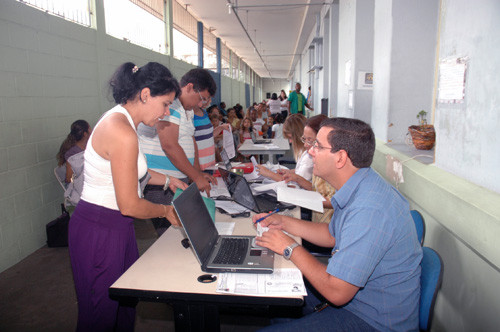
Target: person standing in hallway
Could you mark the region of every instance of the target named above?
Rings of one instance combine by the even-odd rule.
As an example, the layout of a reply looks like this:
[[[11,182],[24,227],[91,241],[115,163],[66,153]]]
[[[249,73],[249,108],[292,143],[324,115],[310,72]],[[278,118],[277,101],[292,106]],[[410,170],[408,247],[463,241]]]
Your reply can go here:
[[[315,110],[311,107],[310,107],[306,100],[306,97],[300,92],[301,90],[301,84],[297,82],[295,87],[295,91],[291,92],[288,98],[288,100],[290,103],[290,114],[295,114],[300,113],[298,114],[306,115],[305,108],[306,107],[310,109],[311,111]]]
[[[172,206],[154,204],[142,198],[140,179],[150,174],[149,183],[166,186],[173,190],[188,187],[179,180],[147,169],[146,160],[140,149],[136,129],[140,123],[153,127],[162,117],[169,113],[168,107],[180,92],[178,83],[167,68],[158,63],[151,62],[140,68],[128,62],[118,68],[110,81],[113,97],[117,105],[103,115],[96,125],[89,139],[84,155],[85,162],[83,192],[69,223],[68,245],[78,304],[78,316],[77,331],[134,331],[135,309],[119,305],[118,301],[110,300],[107,290],[135,261],[139,256],[133,224],[134,218],[145,219],[156,217],[166,217],[173,225],[181,225]]]
[[[195,127],[193,121],[194,115],[193,108],[197,106],[201,108],[207,107],[216,91],[216,84],[207,69],[195,68],[186,73],[180,80],[181,94],[170,106],[170,114],[164,117],[153,127],[141,125],[138,128],[140,146],[147,159],[148,167],[160,173],[178,178],[187,183],[192,182],[196,183],[200,191],[204,191],[209,194],[212,182],[217,183],[213,176],[203,172],[199,167],[199,163],[196,159]],[[145,198],[155,203],[170,204],[174,195],[174,191],[166,190],[161,186],[147,185],[144,192]],[[170,225],[166,219],[154,219],[152,223],[160,236]]]

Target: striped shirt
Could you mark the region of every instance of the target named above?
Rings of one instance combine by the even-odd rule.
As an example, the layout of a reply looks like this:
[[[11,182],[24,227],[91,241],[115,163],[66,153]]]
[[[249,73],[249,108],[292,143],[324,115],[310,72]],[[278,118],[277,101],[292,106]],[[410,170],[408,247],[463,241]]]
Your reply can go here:
[[[206,169],[208,167],[215,165],[215,151],[213,134],[214,128],[205,110],[203,116],[199,116],[195,114],[193,119],[195,130],[194,136],[197,144],[198,150],[199,163],[202,170]]]
[[[158,134],[155,127],[148,127],[141,123],[138,127],[139,140],[140,146],[147,159],[148,168],[152,169],[158,172],[178,178],[186,178],[187,176],[175,167],[166,155],[162,149]],[[183,107],[179,99],[176,99],[170,107],[170,115],[165,116],[161,121],[167,121],[179,126],[179,131],[178,142],[185,154],[191,164],[194,164],[195,154],[195,150],[193,138],[194,134],[193,115],[193,110],[186,111]]]

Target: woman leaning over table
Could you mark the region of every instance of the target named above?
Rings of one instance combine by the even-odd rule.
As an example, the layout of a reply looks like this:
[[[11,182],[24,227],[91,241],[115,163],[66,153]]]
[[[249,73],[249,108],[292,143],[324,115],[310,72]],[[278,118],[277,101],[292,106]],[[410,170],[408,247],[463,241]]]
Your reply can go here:
[[[291,142],[292,148],[296,162],[296,167],[292,170],[283,170],[281,169],[276,172],[274,172],[262,165],[257,165],[258,172],[263,176],[276,181],[283,181],[286,174],[296,174],[308,181],[311,181],[312,177],[313,163],[312,158],[308,153],[303,143],[302,139],[306,118],[301,114],[294,114],[287,117],[287,118],[283,126],[283,136]]]
[[[168,69],[159,63],[151,62],[140,68],[129,62],[120,66],[110,80],[110,86],[113,97],[117,105],[103,115],[96,125],[90,137],[84,154],[85,162],[84,170],[85,180],[81,199],[74,211],[69,226],[69,249],[78,303],[78,316],[77,331],[134,331],[135,309],[121,306],[109,298],[108,289],[138,257],[138,253],[133,224],[134,218],[144,219],[156,217],[165,217],[174,225],[180,225],[172,206],[154,204],[141,198],[140,179],[146,176],[147,168],[145,156],[140,152],[136,130],[139,122],[153,127],[159,119],[169,114],[169,106],[180,93],[179,85]],[[163,184],[173,190],[187,187],[182,181],[149,170],[151,177],[149,184]]]
[[[327,182],[321,178],[314,175],[312,175],[312,180],[310,181],[295,173],[289,172],[282,177],[287,182],[295,182],[304,189],[318,192],[326,199],[323,202],[324,211],[323,213],[312,211],[312,221],[315,222],[329,223],[333,214],[333,208],[331,204],[331,198],[335,193],[335,189]],[[307,119],[301,139],[307,152],[313,146],[318,132],[323,121],[329,118],[325,115],[320,114]]]

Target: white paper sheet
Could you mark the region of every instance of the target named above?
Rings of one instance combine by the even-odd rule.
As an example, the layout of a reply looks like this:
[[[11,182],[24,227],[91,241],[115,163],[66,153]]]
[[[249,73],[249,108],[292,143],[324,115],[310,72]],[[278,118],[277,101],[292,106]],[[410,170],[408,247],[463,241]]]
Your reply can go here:
[[[235,157],[235,153],[234,140],[233,135],[230,128],[229,132],[228,130],[223,130],[223,147],[225,150],[229,159],[231,159]]]
[[[258,274],[236,273],[220,273],[216,292],[220,293],[224,293],[248,295],[270,294],[291,295],[300,295],[305,296],[307,294],[300,270],[291,268],[284,268],[282,269],[275,269],[272,274]]]
[[[232,235],[234,230],[235,224],[235,222],[215,222],[215,225],[219,235]]]
[[[222,209],[228,213],[231,214],[236,214],[245,212],[250,211],[250,210],[232,201],[216,200],[215,201],[215,206]]]
[[[255,186],[252,188],[254,191],[259,192],[271,191],[277,192],[277,188],[281,186],[287,186],[284,180],[279,182],[273,182],[259,185]]]
[[[284,202],[292,204],[313,210],[318,212],[323,213],[323,201],[325,200],[323,196],[317,192],[300,189],[292,188],[285,186],[277,186],[277,197],[278,201]]]

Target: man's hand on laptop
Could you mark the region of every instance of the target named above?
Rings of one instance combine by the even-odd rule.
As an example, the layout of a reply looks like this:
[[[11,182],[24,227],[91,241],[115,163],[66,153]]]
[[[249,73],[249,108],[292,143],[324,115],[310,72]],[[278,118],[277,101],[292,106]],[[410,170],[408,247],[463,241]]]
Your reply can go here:
[[[282,231],[278,229],[269,229],[269,231],[263,233],[261,237],[256,237],[255,243],[259,246],[267,248],[271,250],[280,255],[283,255],[284,249],[289,246],[295,242],[291,237],[287,235]]]
[[[207,196],[210,196],[211,183],[217,184],[217,180],[211,175],[207,173],[201,172],[200,172],[199,176],[196,178],[194,180],[199,190],[202,191],[206,192]]]

